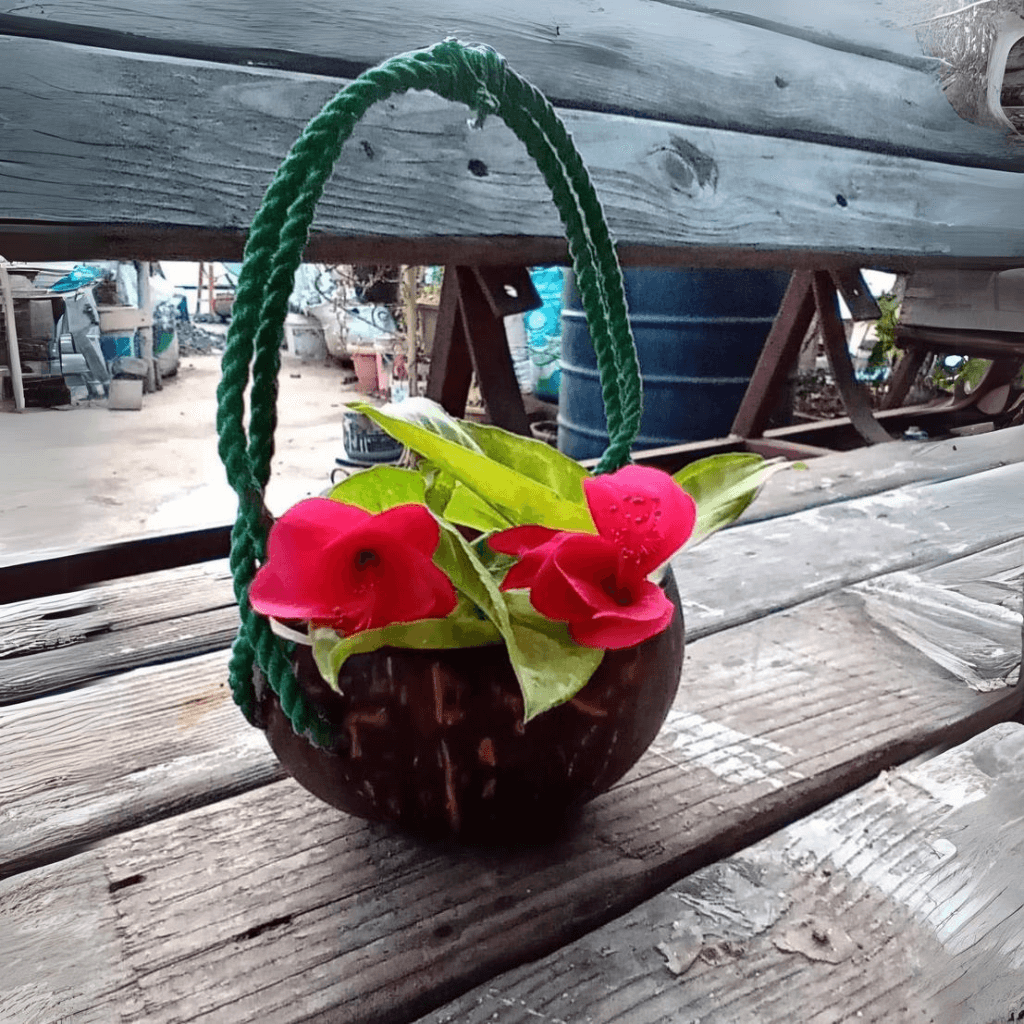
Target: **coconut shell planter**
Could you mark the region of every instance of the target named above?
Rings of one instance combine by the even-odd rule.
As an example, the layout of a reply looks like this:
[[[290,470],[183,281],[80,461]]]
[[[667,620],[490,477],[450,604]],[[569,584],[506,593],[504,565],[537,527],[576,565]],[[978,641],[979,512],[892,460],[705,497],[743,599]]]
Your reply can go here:
[[[250,723],[263,729],[283,766],[305,789],[344,812],[429,834],[453,835],[470,841],[528,839],[549,832],[586,801],[609,788],[633,766],[659,732],[680,684],[684,642],[682,606],[667,560],[739,516],[773,467],[754,455],[725,455],[696,462],[674,475],[630,464],[630,447],[641,422],[641,384],[618,263],[596,194],[569,136],[545,99],[491,51],[448,40],[426,51],[396,57],[359,77],[311,120],[273,180],[250,229],[218,391],[220,453],[240,503],[230,557],[241,620],[230,667],[233,696]],[[342,145],[368,106],[409,88],[426,88],[471,108],[479,126],[492,114],[511,127],[540,166],[562,218],[602,380],[610,444],[592,473],[540,441],[453,418],[427,399],[410,399],[378,409],[361,402],[351,406],[408,451],[407,468],[380,466],[359,471],[321,496],[300,502],[273,521],[262,504],[272,453],[281,324],[317,200]]]

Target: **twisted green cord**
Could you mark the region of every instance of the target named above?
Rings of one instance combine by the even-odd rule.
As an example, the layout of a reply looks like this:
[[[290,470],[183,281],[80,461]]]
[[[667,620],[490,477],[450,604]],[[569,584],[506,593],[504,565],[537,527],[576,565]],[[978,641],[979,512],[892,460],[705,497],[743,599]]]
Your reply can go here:
[[[302,696],[289,664],[290,646],[278,642],[265,619],[248,607],[248,589],[258,565],[265,559],[267,521],[262,496],[270,474],[276,413],[280,329],[316,207],[343,144],[368,108],[390,96],[413,89],[427,89],[448,100],[467,104],[477,115],[479,126],[490,113],[499,116],[525,145],[551,191],[566,232],[578,287],[596,353],[610,442],[595,472],[611,472],[627,463],[641,417],[641,382],[618,262],[598,198],[581,159],[557,115],[540,92],[509,69],[504,60],[492,50],[448,40],[427,50],[398,56],[365,73],[336,95],[308,125],[273,178],[249,232],[218,389],[219,450],[229,481],[239,497],[239,511],[232,537],[230,561],[241,621],[229,668],[233,696],[248,719],[253,722],[255,699],[251,680],[254,662],[262,668],[295,732],[319,738],[321,722]],[[243,422],[250,367],[252,371],[248,435]]]

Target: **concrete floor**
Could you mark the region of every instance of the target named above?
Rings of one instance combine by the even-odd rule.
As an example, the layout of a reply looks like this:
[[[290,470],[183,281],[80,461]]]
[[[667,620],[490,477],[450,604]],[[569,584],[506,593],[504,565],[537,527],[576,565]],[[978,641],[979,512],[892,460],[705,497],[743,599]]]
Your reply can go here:
[[[110,411],[102,403],[63,409],[29,409],[18,415],[9,400],[0,407],[0,564],[25,560],[29,556],[174,530],[231,523],[237,506],[216,450],[215,392],[220,376],[220,355],[184,355],[177,376],[166,380],[162,391],[144,396],[142,411]],[[343,372],[338,366],[307,363],[282,353],[275,459],[266,501],[276,515],[301,498],[326,488],[335,456],[344,456],[341,421],[345,403],[361,396],[342,387]]]

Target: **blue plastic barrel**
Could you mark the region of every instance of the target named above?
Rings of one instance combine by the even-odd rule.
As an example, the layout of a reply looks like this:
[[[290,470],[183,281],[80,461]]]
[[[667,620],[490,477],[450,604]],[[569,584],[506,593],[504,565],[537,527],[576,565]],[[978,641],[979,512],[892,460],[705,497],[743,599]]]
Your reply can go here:
[[[738,270],[672,270],[641,268],[624,270],[625,291],[644,384],[644,412],[634,450],[639,450],[728,435],[789,281],[789,272]],[[585,318],[571,273],[567,274],[562,316],[562,345],[558,424],[558,448],[577,460],[601,456],[608,441],[599,377]]]

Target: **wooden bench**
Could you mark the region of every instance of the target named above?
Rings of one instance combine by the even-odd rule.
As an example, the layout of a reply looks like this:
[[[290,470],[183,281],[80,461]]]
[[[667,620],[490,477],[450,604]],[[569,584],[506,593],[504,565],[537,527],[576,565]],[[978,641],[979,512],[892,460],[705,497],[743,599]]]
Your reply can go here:
[[[1020,963],[1015,881],[979,857],[989,835],[1008,859],[1020,848],[1018,748],[1021,566],[1024,531],[1008,498],[1024,485],[1022,428],[981,437],[829,455],[774,479],[745,522],[675,562],[690,632],[683,684],[664,730],[640,764],[549,845],[510,851],[428,845],[331,811],[283,777],[261,734],[245,725],[226,689],[227,648],[236,621],[221,529],[0,566],[0,767],[5,781],[0,836],[0,1004],[13,1020],[376,1022],[607,1017],[723,1021],[857,1017],[899,1019],[882,961],[907,982],[905,1006],[953,1021],[1017,1011],[1007,964]],[[136,3],[123,19],[64,1],[0,13],[0,77],[6,89],[0,252],[10,259],[236,259],[265,184],[304,123],[345,80],[381,59],[450,34],[489,42],[556,102],[592,171],[626,264],[782,267],[832,277],[864,267],[1014,267],[1024,262],[1024,238],[1003,203],[1019,192],[1024,157],[1004,132],[961,120],[938,88],[939,59],[869,0],[842,6],[677,3],[577,5],[501,0],[495,5],[311,2],[287,22],[188,0]],[[563,236],[538,174],[502,125],[470,131],[465,112],[418,93],[374,112],[345,149],[318,215],[308,259],[478,268],[565,261]],[[878,773],[965,740],[972,744],[877,784]],[[916,884],[937,906],[926,921],[905,897]],[[658,465],[693,456],[685,447],[649,456]],[[758,441],[754,432],[720,441],[720,451]]]
[[[1024,483],[1024,429],[949,442],[905,445],[907,461],[887,487],[875,449],[827,456],[770,482],[758,513],[673,565],[684,597],[689,639],[682,688],[664,729],[644,759],[614,790],[588,807],[560,842],[521,851],[460,850],[429,844],[338,814],[286,780],[260,733],[245,724],[226,690],[227,651],[236,618],[226,566],[219,560],[98,584],[87,589],[0,606],[0,719],[6,819],[15,825],[0,836],[0,930],[8,951],[5,1000],[26,1014],[92,1013],[144,1020],[305,1020],[322,1013],[353,1021],[410,1021],[478,983],[518,1007],[525,962],[567,948],[559,963],[578,964],[571,944],[615,919],[628,934],[646,899],[672,900],[694,871],[731,872],[729,857],[906,760],[1019,715],[1020,591],[1024,526],[1006,515],[1000,497]],[[675,982],[656,946],[662,942],[680,958],[685,935],[657,929],[644,962],[656,989]],[[801,888],[780,876],[779,934],[785,932]],[[475,992],[448,1014],[458,1021],[481,995]],[[581,1007],[605,990],[581,987]],[[906,956],[931,947],[914,938]],[[756,891],[742,913],[756,915]]]

